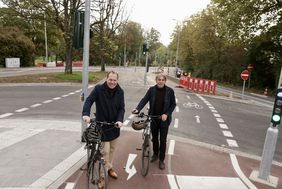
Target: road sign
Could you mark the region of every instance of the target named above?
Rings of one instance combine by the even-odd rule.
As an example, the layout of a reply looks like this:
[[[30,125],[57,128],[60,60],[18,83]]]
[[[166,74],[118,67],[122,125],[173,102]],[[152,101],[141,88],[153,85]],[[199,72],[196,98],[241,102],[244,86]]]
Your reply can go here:
[[[250,75],[248,70],[244,70],[243,72],[242,70],[241,77],[243,80],[248,80],[249,76]]]
[[[251,71],[254,69],[253,64],[249,64],[247,67],[248,70]]]

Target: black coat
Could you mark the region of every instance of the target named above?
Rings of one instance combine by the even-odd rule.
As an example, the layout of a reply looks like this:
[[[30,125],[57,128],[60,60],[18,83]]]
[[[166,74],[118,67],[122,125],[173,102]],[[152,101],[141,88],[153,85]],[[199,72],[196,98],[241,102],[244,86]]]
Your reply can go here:
[[[115,91],[114,92],[110,92],[110,90],[108,90],[106,82],[104,84],[100,85],[96,85],[95,87],[87,98],[85,102],[83,107],[82,116],[90,116],[91,108],[94,102],[95,102],[96,108],[96,120],[99,121],[103,121],[111,123],[112,122],[116,122],[118,121],[123,122],[125,110],[124,96],[124,92],[118,84],[117,87]],[[103,126],[103,130],[102,141],[110,141],[116,139],[120,134],[120,129],[118,128],[114,128],[111,126]]]
[[[165,93],[164,104],[162,114],[166,114],[168,117],[167,121],[165,122],[169,125],[171,122],[172,117],[172,113],[174,110],[176,106],[175,95],[173,89],[165,85],[164,87],[167,89],[165,89]],[[151,115],[154,108],[152,107],[154,107],[156,95],[157,85],[150,87],[145,95],[141,100],[136,108],[139,112],[142,110],[145,105],[149,102],[150,109],[149,110],[149,115]]]

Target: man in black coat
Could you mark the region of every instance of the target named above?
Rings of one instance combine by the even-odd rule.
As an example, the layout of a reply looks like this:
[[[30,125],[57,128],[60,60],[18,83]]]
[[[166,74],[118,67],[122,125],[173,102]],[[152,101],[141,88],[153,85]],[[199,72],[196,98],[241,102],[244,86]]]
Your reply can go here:
[[[149,88],[145,95],[141,100],[138,105],[132,112],[133,114],[139,113],[148,102],[150,108],[148,114],[151,115],[160,115],[160,119],[153,119],[151,126],[152,135],[153,149],[154,154],[151,159],[151,163],[159,159],[159,168],[163,170],[166,167],[164,162],[166,149],[166,143],[169,126],[171,122],[172,118],[172,113],[176,106],[175,95],[173,89],[165,85],[166,81],[166,76],[162,74],[156,75],[156,85]]]
[[[94,86],[95,87],[87,98],[84,104],[82,113],[82,117],[85,122],[90,123],[90,116],[91,108],[94,102],[96,106],[96,120],[98,121],[112,123],[112,122],[117,124],[118,128],[110,126],[103,126],[102,128],[103,132],[102,137],[103,147],[102,151],[106,164],[107,170],[108,168],[108,173],[112,178],[117,179],[117,173],[113,169],[113,155],[116,148],[117,143],[117,139],[120,135],[120,128],[123,122],[125,110],[124,96],[124,92],[121,88],[118,83],[118,73],[113,71],[112,71],[107,74],[106,80],[103,84]]]

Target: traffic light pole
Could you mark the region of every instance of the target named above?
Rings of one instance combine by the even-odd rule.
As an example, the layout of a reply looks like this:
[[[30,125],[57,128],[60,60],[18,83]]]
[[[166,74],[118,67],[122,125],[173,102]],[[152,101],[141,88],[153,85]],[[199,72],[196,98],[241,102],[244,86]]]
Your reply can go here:
[[[269,181],[270,172],[273,159],[276,146],[277,139],[279,131],[278,130],[276,126],[273,125],[275,124],[271,124],[267,131],[262,157],[261,163],[260,166],[259,173],[258,177],[266,181]]]
[[[83,54],[83,64],[82,83],[82,91],[81,95],[82,107],[83,107],[85,100],[88,95],[87,91],[88,87],[88,75],[89,59],[89,55],[90,37],[90,0],[86,0],[85,3],[85,10],[84,27]],[[81,130],[81,137],[86,128],[86,124],[82,119]],[[81,141],[83,141],[82,136],[81,139]]]

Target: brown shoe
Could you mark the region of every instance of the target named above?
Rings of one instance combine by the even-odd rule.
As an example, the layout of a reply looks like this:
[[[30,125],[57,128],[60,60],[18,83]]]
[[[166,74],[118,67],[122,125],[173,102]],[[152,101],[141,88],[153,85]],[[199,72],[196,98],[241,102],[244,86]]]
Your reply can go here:
[[[117,179],[118,178],[117,174],[113,169],[109,169],[108,171],[108,175],[114,179]]]
[[[105,182],[104,178],[101,178],[100,182],[98,184],[98,188],[100,189],[104,189]]]

